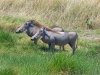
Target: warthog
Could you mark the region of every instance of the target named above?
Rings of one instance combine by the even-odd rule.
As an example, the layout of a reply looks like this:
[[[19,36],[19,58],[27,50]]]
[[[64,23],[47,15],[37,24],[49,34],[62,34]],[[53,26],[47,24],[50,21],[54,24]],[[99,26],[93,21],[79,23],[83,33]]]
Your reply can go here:
[[[55,47],[55,45],[63,46],[67,44],[71,45],[70,46],[73,50],[73,54],[74,54],[77,44],[75,46],[76,41],[78,38],[78,36],[76,32],[57,32],[59,33],[55,32],[48,31],[44,28],[42,28],[33,36],[32,36],[31,40],[38,39],[42,38],[40,39],[45,43],[50,43],[49,47],[50,46],[49,48],[52,49],[56,48]]]
[[[47,30],[51,31],[55,30],[58,31],[63,32],[65,31],[61,28],[57,26],[54,26],[50,28],[48,28],[42,25],[36,21],[34,20],[30,20],[26,22],[20,27],[16,30],[16,33],[21,33],[25,31],[26,31],[27,35],[31,37],[35,35],[37,31],[38,32],[39,31],[41,27],[45,27]],[[37,39],[34,39],[34,45],[37,45]]]

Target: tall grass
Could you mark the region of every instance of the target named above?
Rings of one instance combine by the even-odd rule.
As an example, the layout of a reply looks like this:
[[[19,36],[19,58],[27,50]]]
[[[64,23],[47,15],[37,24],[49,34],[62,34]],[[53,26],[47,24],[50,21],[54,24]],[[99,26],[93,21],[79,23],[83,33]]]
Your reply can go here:
[[[2,14],[4,15],[0,15],[0,29],[5,29],[10,31],[15,32],[16,28],[18,28],[21,24],[22,23],[26,21],[26,19],[20,17],[16,17],[8,15]]]
[[[15,42],[13,36],[12,38],[12,34],[7,32],[8,31],[0,30],[0,46],[2,44],[8,47],[12,46],[13,44],[13,47]]]
[[[87,0],[0,0],[0,75],[99,75],[100,73],[100,46],[100,38],[99,40],[100,34],[100,20],[100,1],[98,0],[91,0],[93,1]],[[75,31],[78,33],[79,37],[78,44],[78,48],[73,56],[71,55],[72,53],[71,48],[68,47],[70,46],[65,46],[66,51],[61,51],[57,49],[53,52],[48,50],[47,46],[46,46],[40,41],[38,42],[38,46],[36,47],[33,46],[33,41],[30,41],[30,39],[25,33],[21,34],[16,34],[14,31],[26,21],[30,19],[34,19],[45,25],[49,26],[56,25],[61,27],[66,31]],[[90,29],[92,30],[87,30]]]
[[[89,29],[93,29],[98,28],[100,27],[100,20],[99,22],[100,17],[98,16],[100,16],[99,11],[100,13],[100,1],[98,0],[91,0],[93,1],[87,0],[49,0],[51,1],[45,0],[29,0],[31,1],[25,0],[0,0],[0,13],[3,14],[17,16],[23,17],[27,19],[35,19],[42,23],[46,25],[56,25],[60,26],[65,29],[68,30],[72,29],[73,28]]]
[[[71,55],[72,51],[71,52],[55,50],[55,52],[47,51],[42,48],[42,44],[38,43],[40,44],[36,47],[37,48],[33,47],[33,42],[30,41],[27,36],[23,34],[19,34],[19,35],[14,33],[10,31],[1,30],[0,35],[1,35],[0,38],[1,39],[0,42],[0,74],[5,75],[24,75],[57,75],[61,74],[66,75],[87,75],[89,74],[98,75],[100,74],[99,69],[100,71],[100,66],[99,62],[100,56],[100,46],[99,48],[100,43],[98,41],[94,40],[93,41],[89,40],[88,41],[84,40],[83,39],[79,40],[79,44],[80,48],[78,48],[73,56]],[[66,50],[69,50],[67,47]],[[86,42],[87,44],[85,44]],[[24,36],[26,37],[23,37]],[[84,41],[81,41],[82,40]]]
[[[70,75],[84,75],[85,74],[86,75],[91,74],[96,75],[94,74],[98,75],[100,73],[98,71],[100,68],[99,69],[100,64],[97,62],[99,62],[98,57],[99,59],[98,55],[100,50],[95,50],[98,48],[94,49],[93,49],[95,47],[92,48],[93,50],[92,50],[88,48],[89,51],[88,52],[84,50],[86,49],[80,49],[85,51],[82,51],[84,52],[79,51],[75,54],[77,55],[71,56],[65,53],[61,53],[55,57],[50,66],[52,71],[55,73],[56,72],[61,72],[59,73],[63,74],[67,75],[65,74]],[[92,51],[94,50],[95,52]],[[94,69],[92,68],[95,67]],[[97,52],[97,55],[96,53]]]

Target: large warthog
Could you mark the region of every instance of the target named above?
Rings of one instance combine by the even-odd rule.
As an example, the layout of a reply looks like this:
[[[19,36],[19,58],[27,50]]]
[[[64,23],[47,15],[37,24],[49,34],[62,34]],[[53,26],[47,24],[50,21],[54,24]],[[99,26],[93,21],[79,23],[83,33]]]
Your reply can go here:
[[[48,28],[42,25],[36,21],[34,20],[30,20],[26,22],[22,25],[21,24],[21,28],[20,26],[16,31],[16,33],[19,33],[26,32],[28,36],[32,37],[33,36],[39,31],[41,27],[45,27],[47,30],[51,31],[55,30],[56,31],[64,32],[65,31],[61,28],[57,26],[54,26],[50,28]],[[32,40],[34,41],[34,45],[37,45],[37,39]]]
[[[50,49],[54,49],[55,47],[55,45],[63,46],[67,44],[71,45],[70,46],[73,50],[73,54],[74,54],[76,47],[77,46],[76,41],[78,37],[77,33],[75,32],[56,32],[48,31],[44,28],[42,28],[33,36],[32,36],[31,40],[38,39],[42,38],[40,39],[45,43],[50,43],[49,47]],[[76,44],[76,45],[75,46],[75,44]]]

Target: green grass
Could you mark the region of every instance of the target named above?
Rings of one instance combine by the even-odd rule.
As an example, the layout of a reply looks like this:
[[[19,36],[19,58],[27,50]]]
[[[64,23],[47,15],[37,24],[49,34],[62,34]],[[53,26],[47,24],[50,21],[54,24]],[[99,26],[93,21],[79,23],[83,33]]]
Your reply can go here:
[[[11,47],[12,46],[13,47],[15,43],[15,40],[12,36],[12,34],[4,30],[0,30],[0,45],[5,45],[3,46]]]
[[[0,29],[5,29],[10,31],[15,32],[15,31],[20,25],[20,23],[23,23],[27,20],[25,19],[20,17],[16,17],[8,15],[0,15]]]
[[[3,75],[37,75],[55,75],[60,74],[67,75],[65,74],[72,75],[89,75],[87,74],[95,75],[99,75],[100,73],[100,59],[100,43],[97,41],[91,41],[87,40],[87,43],[85,39],[85,41],[79,40],[79,44],[77,45],[82,46],[76,50],[75,55],[72,56],[72,51],[69,52],[65,51],[57,51],[57,49],[54,53],[51,51],[47,51],[49,50],[45,49],[47,47],[40,44],[39,44],[37,48],[33,47],[33,42],[24,34],[17,34],[10,31],[2,30],[0,32],[0,66],[0,74]],[[70,48],[66,49],[67,50]],[[23,37],[24,36],[26,37]],[[91,46],[88,46],[89,45]]]

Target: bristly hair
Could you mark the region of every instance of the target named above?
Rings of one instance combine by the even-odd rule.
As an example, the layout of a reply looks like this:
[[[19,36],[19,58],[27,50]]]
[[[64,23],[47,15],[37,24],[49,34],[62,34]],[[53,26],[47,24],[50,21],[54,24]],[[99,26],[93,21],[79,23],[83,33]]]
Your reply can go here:
[[[40,28],[43,27],[47,28],[46,29],[55,33],[58,33],[59,35],[59,32],[47,27],[34,20],[30,20],[27,22],[30,22],[34,24],[36,26]],[[56,25],[56,27],[57,27],[57,26]]]

